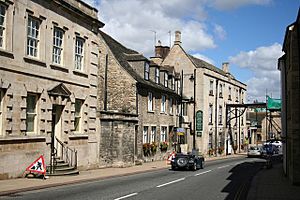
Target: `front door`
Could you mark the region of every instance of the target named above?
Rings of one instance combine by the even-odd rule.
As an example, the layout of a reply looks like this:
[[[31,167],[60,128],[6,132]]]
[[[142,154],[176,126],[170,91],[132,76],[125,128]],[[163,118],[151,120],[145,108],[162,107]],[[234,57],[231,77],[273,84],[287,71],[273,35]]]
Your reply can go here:
[[[60,142],[62,138],[62,121],[61,117],[63,109],[63,106],[59,105],[53,105],[52,110],[52,125],[51,144],[52,152],[56,150],[53,149],[56,149],[58,158],[59,157],[62,156],[62,148],[60,144],[58,143],[57,138]]]

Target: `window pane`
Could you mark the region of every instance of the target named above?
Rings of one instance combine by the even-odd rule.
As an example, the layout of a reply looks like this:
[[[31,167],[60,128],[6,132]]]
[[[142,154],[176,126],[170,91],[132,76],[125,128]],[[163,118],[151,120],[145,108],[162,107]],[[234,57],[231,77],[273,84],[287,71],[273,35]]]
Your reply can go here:
[[[84,40],[78,37],[76,37],[75,48],[75,69],[80,70],[82,70],[83,62],[83,50]]]
[[[28,95],[27,98],[27,113],[35,113],[36,103],[36,96],[34,95]]]

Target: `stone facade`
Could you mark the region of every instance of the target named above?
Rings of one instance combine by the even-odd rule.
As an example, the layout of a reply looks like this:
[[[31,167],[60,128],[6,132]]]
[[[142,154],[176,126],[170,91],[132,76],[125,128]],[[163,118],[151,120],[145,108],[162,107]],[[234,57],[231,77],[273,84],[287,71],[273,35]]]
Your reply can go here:
[[[300,119],[299,115],[300,111],[300,103],[299,105],[300,97],[300,68],[299,55],[300,49],[299,44],[300,22],[300,11],[298,11],[298,15],[296,21],[287,27],[286,30],[285,37],[283,45],[283,50],[285,54],[279,59],[278,63],[278,67],[281,72],[282,100],[282,136],[283,140],[284,162],[284,170],[290,180],[293,184],[300,185],[300,159],[299,161],[300,153]]]
[[[176,71],[183,71],[183,120],[182,127],[184,127],[186,131],[186,142],[190,151],[193,147],[193,137],[192,135],[195,129],[195,112],[199,111],[203,111],[203,130],[195,132],[195,146],[202,154],[223,154],[224,152],[231,153],[231,147],[229,139],[228,130],[226,126],[226,104],[244,103],[244,101],[246,94],[246,85],[235,79],[229,72],[229,68],[228,63],[224,63],[222,70],[216,67],[190,55],[185,52],[181,45],[181,33],[176,30],[175,40],[174,44],[169,53],[163,60],[162,65],[167,65],[174,66]],[[234,145],[237,145],[239,149],[247,135],[246,122],[246,114],[237,119],[236,123],[231,121],[234,140]],[[220,148],[220,152],[216,150]]]
[[[97,107],[98,76],[99,60],[99,43],[98,31],[104,24],[97,19],[97,10],[80,1],[63,0],[57,1],[25,0],[12,1],[6,0],[0,2],[1,8],[5,11],[4,30],[1,40],[0,55],[0,88],[1,92],[0,139],[0,178],[20,177],[28,165],[40,155],[44,155],[46,163],[50,163],[50,154],[51,138],[57,137],[61,142],[78,151],[78,169],[92,168],[98,165],[98,153],[92,149],[98,149],[99,120],[96,115]],[[55,146],[59,151],[59,145],[55,141]],[[11,163],[8,167],[7,163]]]
[[[155,68],[160,69],[160,66],[149,60],[142,55],[135,51],[127,48],[106,34],[101,31],[101,36],[105,42],[107,55],[107,61],[106,70],[101,69],[100,78],[104,77],[102,86],[105,93],[101,99],[99,105],[103,104],[103,109],[101,106],[101,139],[100,152],[108,152],[101,155],[103,166],[126,166],[134,164],[134,160],[156,160],[161,159],[166,155],[166,151],[160,151],[161,133],[165,135],[163,140],[169,144],[173,141],[170,137],[178,125],[178,116],[175,111],[177,103],[180,97],[175,91],[175,86],[174,89],[164,86],[159,82],[155,82]],[[157,144],[157,154],[145,155],[143,148],[145,144]],[[175,75],[173,71],[171,72],[166,72],[167,81],[171,87],[173,78],[175,83]],[[165,110],[162,111],[162,95],[165,99]],[[151,109],[149,106],[149,95],[151,95]],[[117,136],[112,134],[119,134]]]

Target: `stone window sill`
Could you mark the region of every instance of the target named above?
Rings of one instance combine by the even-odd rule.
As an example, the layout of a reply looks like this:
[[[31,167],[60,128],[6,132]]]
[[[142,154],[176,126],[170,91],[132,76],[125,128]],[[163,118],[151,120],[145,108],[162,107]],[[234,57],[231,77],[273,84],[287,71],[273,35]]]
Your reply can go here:
[[[14,57],[13,53],[4,49],[1,49],[0,47],[0,55],[3,56],[11,58],[15,58]]]
[[[68,69],[63,66],[57,64],[51,63],[53,64],[50,64],[51,69],[52,69],[64,72],[68,73],[70,71]]]
[[[88,139],[88,135],[86,134],[82,134],[78,132],[75,132],[74,135],[69,135],[69,139],[71,140],[82,139]]]
[[[43,61],[39,60],[39,59],[27,56],[26,55],[23,59],[25,60],[23,61],[30,63],[38,65],[45,67],[46,67],[46,63]]]
[[[87,78],[88,78],[88,74],[85,73],[81,71],[75,70],[74,69],[73,74]]]

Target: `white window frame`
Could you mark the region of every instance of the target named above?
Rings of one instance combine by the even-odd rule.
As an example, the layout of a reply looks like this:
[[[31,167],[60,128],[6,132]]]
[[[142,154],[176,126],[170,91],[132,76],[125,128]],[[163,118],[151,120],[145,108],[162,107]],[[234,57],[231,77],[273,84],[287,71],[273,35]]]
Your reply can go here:
[[[213,89],[214,81],[212,80],[210,80],[210,86],[209,95],[213,95]]]
[[[154,103],[153,94],[152,92],[148,92],[148,111],[152,112],[154,107]]]
[[[213,104],[209,104],[209,124],[212,124],[213,120],[212,118],[213,114]]]
[[[221,97],[222,99],[223,95],[223,85],[221,83],[219,86],[219,97]]]
[[[177,80],[177,94],[180,94],[181,92],[181,80]]]
[[[53,46],[52,57],[52,61],[54,64],[63,65],[63,49],[64,41],[63,43],[64,37],[64,31],[60,28],[55,26],[53,29]]]
[[[164,87],[168,87],[168,74],[166,71],[164,74]]]
[[[222,112],[222,106],[219,106],[219,119],[218,124],[221,125],[223,121],[222,116],[223,118],[222,114],[223,110]]]
[[[172,77],[171,82],[171,89],[174,90],[175,90],[175,79],[176,78]]]
[[[158,67],[156,67],[155,70],[155,83],[159,84],[160,80],[160,71]]]
[[[212,143],[212,133],[209,133],[208,147],[210,149],[212,149],[213,148]]]
[[[228,94],[229,92],[228,96],[228,100],[231,100],[232,98],[232,90],[230,86],[229,87],[229,91]]]
[[[169,99],[169,112],[172,116],[173,112],[173,99],[171,96]]]
[[[79,71],[83,71],[84,65],[84,53],[85,47],[84,49],[85,42],[86,41],[82,38],[78,36],[76,36],[75,41],[75,60],[74,58],[75,65],[74,63],[75,70]]]
[[[83,109],[84,101],[80,99],[75,99],[75,105],[74,103],[75,108],[74,119],[74,132],[77,133],[81,133],[82,131],[82,123]],[[76,107],[78,106],[79,104],[79,107]],[[78,109],[79,108],[79,111]]]
[[[162,95],[161,100],[161,112],[164,113],[166,112],[166,96],[164,95]]]
[[[167,126],[161,126],[160,137],[160,142],[166,142],[167,140],[166,136],[167,130]]]
[[[36,18],[30,15],[28,15],[27,28],[27,56],[38,58],[39,56],[39,37],[40,27],[41,21]]]
[[[38,116],[38,95],[33,93],[28,93],[27,96],[26,117],[26,133],[29,135],[37,134],[37,130]],[[33,111],[29,111],[29,102],[28,102],[30,97],[34,98],[34,102]],[[33,119],[33,123],[32,121],[33,127],[33,128],[29,130],[28,127],[29,127],[28,124],[30,122],[29,119],[30,115]]]
[[[156,141],[156,126],[152,126],[151,129],[150,139],[150,143],[152,143]]]
[[[6,32],[6,10],[7,10],[6,6],[0,3],[0,48],[5,49],[5,44],[6,36],[5,38]]]
[[[144,126],[143,129],[143,144],[148,143],[148,138],[149,140],[148,133],[148,126]]]
[[[150,68],[149,63],[147,62],[145,62],[144,67],[144,78],[145,80],[149,80]]]

